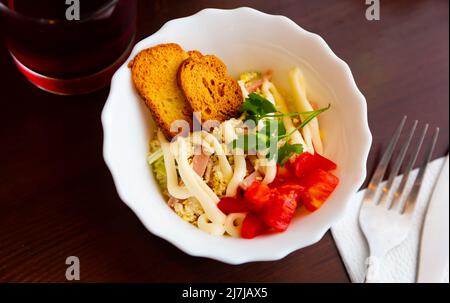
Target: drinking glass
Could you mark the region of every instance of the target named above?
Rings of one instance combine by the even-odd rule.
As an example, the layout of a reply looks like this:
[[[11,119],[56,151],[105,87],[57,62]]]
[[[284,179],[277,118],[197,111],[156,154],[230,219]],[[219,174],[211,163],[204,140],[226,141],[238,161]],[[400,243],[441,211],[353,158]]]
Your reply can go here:
[[[126,59],[131,51],[134,41],[136,26],[136,14],[137,0],[41,0],[37,1],[23,0],[0,0],[0,29],[13,60],[23,75],[35,85],[42,89],[53,93],[67,95],[88,93],[108,85],[113,74],[116,70]]]

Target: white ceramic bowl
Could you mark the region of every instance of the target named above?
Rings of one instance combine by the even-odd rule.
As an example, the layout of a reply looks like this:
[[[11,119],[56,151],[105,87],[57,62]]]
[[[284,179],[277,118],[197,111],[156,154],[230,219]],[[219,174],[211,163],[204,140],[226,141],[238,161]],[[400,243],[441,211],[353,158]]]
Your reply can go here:
[[[102,113],[102,120],[104,132],[104,158],[112,174],[119,196],[136,214],[150,232],[163,238],[190,255],[206,257],[232,264],[254,261],[277,260],[296,250],[317,242],[339,217],[344,213],[350,197],[361,186],[366,174],[365,166],[371,142],[371,135],[368,127],[365,97],[358,90],[348,65],[336,56],[321,37],[306,31],[286,17],[269,15],[247,7],[230,10],[206,9],[192,16],[169,21],[156,33],[138,43],[130,55],[130,59],[143,49],[162,43],[174,42],[179,44],[186,50],[196,49],[205,54],[215,54],[225,62],[231,74],[235,76],[244,71],[273,69],[276,86],[287,88],[287,75],[290,68],[300,66],[305,75],[310,97],[322,107],[331,102],[332,108],[320,118],[321,127],[326,135],[324,142],[325,154],[338,163],[337,173],[341,183],[326,203],[316,213],[298,213],[285,233],[257,237],[251,240],[211,236],[183,221],[167,206],[158,188],[153,175],[146,162],[149,140],[154,126],[150,114],[133,88],[130,72],[125,63],[113,76],[110,94]]]

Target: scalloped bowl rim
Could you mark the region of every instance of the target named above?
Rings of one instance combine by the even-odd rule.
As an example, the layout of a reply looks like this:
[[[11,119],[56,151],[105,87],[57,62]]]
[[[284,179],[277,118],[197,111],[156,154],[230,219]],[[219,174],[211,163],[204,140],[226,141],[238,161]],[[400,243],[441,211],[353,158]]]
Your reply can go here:
[[[270,261],[280,259],[294,251],[318,242],[332,225],[340,218],[347,208],[347,203],[317,229],[316,233],[301,243],[293,241],[276,250],[263,251],[258,249],[249,254],[243,254],[237,258],[235,254],[228,255],[226,249],[222,251],[209,251],[195,245],[189,245],[180,240],[180,236],[175,236],[156,226],[142,214],[144,212],[128,198],[126,190],[122,185],[121,178],[110,152],[110,139],[112,135],[109,131],[112,103],[111,99],[120,84],[118,78],[119,71],[127,67],[127,63],[138,50],[143,49],[143,45],[148,45],[148,41],[164,35],[168,28],[188,22],[193,22],[198,18],[206,15],[243,13],[264,18],[275,18],[281,25],[296,31],[300,34],[309,36],[313,43],[318,43],[322,49],[342,75],[353,94],[353,99],[358,101],[353,106],[358,118],[356,126],[360,131],[360,148],[361,160],[358,167],[359,173],[352,187],[348,189],[347,200],[359,189],[366,177],[366,162],[372,141],[372,137],[368,125],[366,100],[358,88],[348,65],[341,59],[337,57],[321,36],[305,30],[287,17],[278,15],[270,15],[248,7],[241,7],[234,9],[204,9],[191,16],[175,19],[167,22],[155,33],[137,43],[134,47],[129,59],[117,70],[112,79],[110,92],[103,109],[101,118],[104,132],[103,147],[103,157],[110,171],[119,196],[122,200],[136,215],[148,230],[155,235],[166,240],[189,255],[210,258],[230,264],[239,264],[256,261]],[[270,237],[265,240],[270,242]]]

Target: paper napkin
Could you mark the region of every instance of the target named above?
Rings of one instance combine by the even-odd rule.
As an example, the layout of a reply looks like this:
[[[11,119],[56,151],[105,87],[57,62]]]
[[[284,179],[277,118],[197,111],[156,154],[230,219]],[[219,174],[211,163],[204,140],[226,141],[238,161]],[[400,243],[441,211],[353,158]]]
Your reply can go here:
[[[380,281],[388,283],[402,283],[415,282],[417,260],[420,238],[420,230],[426,211],[426,207],[431,196],[434,186],[445,161],[445,157],[432,161],[428,166],[423,181],[422,187],[419,194],[415,212],[413,216],[413,226],[404,242],[389,252],[382,261],[378,270],[378,277]],[[364,189],[355,194],[349,203],[344,217],[331,228],[331,231],[350,278],[352,282],[363,282],[367,266],[366,262],[369,256],[369,249],[358,222],[359,210],[364,193]],[[445,277],[442,282],[449,283],[449,271],[447,266]],[[411,173],[410,180],[418,174],[418,168]],[[397,184],[401,178],[397,178]],[[407,189],[411,187],[411,181]]]

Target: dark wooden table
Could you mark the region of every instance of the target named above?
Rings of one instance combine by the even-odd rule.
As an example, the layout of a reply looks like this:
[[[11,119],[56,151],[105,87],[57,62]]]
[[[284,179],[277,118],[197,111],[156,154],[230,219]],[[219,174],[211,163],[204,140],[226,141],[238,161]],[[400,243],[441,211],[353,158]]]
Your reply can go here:
[[[48,94],[30,85],[15,68],[4,45],[0,45],[0,281],[65,281],[65,257],[75,255],[81,259],[81,281],[172,282],[220,282],[224,281],[285,282],[349,282],[348,276],[329,232],[316,245],[294,252],[282,260],[274,262],[262,262],[233,266],[207,259],[190,257],[163,240],[149,233],[132,212],[118,197],[109,172],[102,158],[102,132],[100,114],[108,93],[108,89],[82,97],[64,97]],[[292,0],[264,1],[205,0],[201,1],[140,1],[138,23],[138,37],[142,38],[152,34],[169,19],[190,15],[205,7],[230,8],[247,5],[269,13],[285,15],[306,29],[321,35],[336,53],[350,65],[358,85],[367,99],[370,125],[374,138],[373,147],[368,164],[369,172],[373,171],[374,163],[403,114],[442,128],[434,158],[442,156],[448,152],[449,111],[449,0],[381,1],[381,20],[369,22],[365,18],[365,0],[329,1],[296,1]]]

